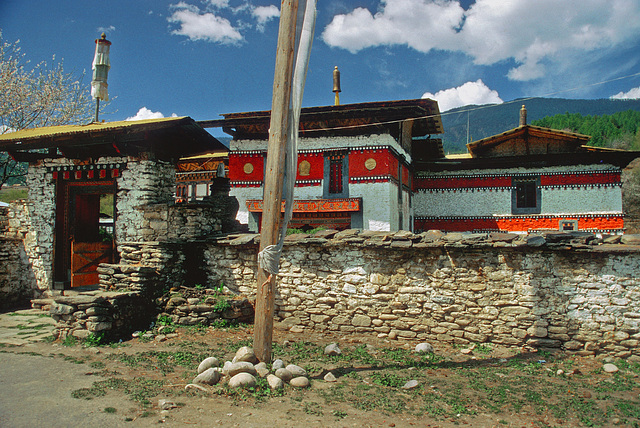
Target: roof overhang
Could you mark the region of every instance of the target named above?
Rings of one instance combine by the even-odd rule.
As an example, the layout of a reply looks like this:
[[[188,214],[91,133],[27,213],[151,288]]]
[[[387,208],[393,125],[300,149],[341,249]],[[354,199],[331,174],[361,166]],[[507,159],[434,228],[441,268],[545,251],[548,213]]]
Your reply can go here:
[[[8,151],[16,160],[31,162],[46,158],[60,158],[83,159],[107,156],[137,156],[143,153],[150,153],[158,159],[169,160],[211,152],[228,152],[225,146],[189,117],[172,117],[137,121],[128,121],[93,123],[86,125],[72,125],[27,129],[0,135],[0,151]]]
[[[430,99],[375,102],[318,107],[302,108],[300,122],[300,135],[305,137],[370,135],[388,133],[397,138],[402,131],[402,123],[406,121],[412,121],[411,133],[413,137],[420,137],[428,135],[444,133],[437,102]],[[223,114],[224,119],[201,121],[197,123],[206,128],[218,127],[236,139],[269,139],[270,111],[257,111],[253,112]]]

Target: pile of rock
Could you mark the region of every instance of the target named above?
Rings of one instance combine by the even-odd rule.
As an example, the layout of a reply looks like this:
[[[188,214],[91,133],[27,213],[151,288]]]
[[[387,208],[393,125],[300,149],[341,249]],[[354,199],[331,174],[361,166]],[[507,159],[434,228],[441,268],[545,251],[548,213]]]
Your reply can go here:
[[[246,297],[238,296],[218,296],[212,289],[205,289],[201,297],[184,297],[180,295],[165,295],[158,299],[157,302],[163,311],[160,316],[169,316],[176,325],[194,325],[198,324],[209,325],[213,323],[217,320],[224,320],[245,323],[249,323],[253,322],[254,316],[254,309],[252,304]],[[227,304],[223,310],[217,309],[220,298],[226,300]],[[187,287],[182,287],[183,292]]]
[[[307,373],[303,368],[293,364],[286,365],[282,360],[276,359],[269,369],[266,363],[258,361],[253,349],[245,346],[238,349],[232,361],[226,361],[221,368],[220,361],[214,357],[207,358],[201,362],[198,368],[198,374],[185,389],[190,390],[206,390],[205,385],[214,385],[226,380],[230,388],[248,388],[258,386],[258,377],[266,379],[269,386],[272,390],[278,390],[284,388],[285,383],[297,388],[304,388],[310,386],[310,382]]]
[[[61,339],[71,336],[81,340],[85,339],[91,334],[100,334],[111,337],[123,337],[131,333],[131,330],[138,328],[146,322],[146,314],[149,310],[148,301],[136,293],[118,292],[103,292],[97,291],[71,296],[55,296],[50,306],[49,313],[56,322],[54,336]]]

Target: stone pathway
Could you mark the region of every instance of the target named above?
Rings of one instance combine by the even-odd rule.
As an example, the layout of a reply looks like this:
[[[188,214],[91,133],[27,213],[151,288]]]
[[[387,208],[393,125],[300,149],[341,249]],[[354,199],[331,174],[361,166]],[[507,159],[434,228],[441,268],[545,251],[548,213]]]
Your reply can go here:
[[[18,346],[40,341],[51,338],[53,333],[55,322],[48,313],[37,309],[29,309],[10,312],[0,313],[0,344]]]

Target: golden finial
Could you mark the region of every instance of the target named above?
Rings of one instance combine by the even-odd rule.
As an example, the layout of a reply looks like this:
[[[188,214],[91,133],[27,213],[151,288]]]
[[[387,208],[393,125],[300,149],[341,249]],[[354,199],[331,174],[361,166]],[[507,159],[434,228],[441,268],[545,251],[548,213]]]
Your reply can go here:
[[[333,73],[333,91],[335,94],[335,106],[340,105],[339,94],[341,92],[340,81],[340,71],[339,71],[337,66],[335,66]]]

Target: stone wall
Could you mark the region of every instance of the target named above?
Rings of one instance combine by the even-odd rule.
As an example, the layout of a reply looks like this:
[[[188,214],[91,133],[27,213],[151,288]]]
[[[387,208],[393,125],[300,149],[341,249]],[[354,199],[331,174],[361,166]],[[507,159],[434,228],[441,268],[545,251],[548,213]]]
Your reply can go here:
[[[28,306],[30,299],[40,297],[47,283],[48,272],[44,267],[40,258],[42,249],[37,245],[36,234],[29,232],[31,217],[33,206],[25,201],[18,201],[7,207],[0,207],[0,309]]]
[[[389,234],[371,232],[345,231],[333,235],[306,237],[285,246],[279,275],[276,316],[294,331],[309,329],[372,334],[392,339],[441,341],[460,344],[488,342],[514,346],[558,347],[586,354],[604,352],[621,357],[640,353],[640,242],[639,236],[622,237],[622,244],[607,244],[586,232],[523,236],[508,234],[443,234],[432,232],[416,235],[405,232]],[[222,281],[233,292],[252,297],[255,289],[256,246],[248,236],[238,236],[206,247],[205,253],[210,282],[215,283]],[[610,237],[606,241],[617,242],[621,237]]]
[[[23,239],[23,235],[17,234],[15,230],[11,233],[9,222],[15,220],[15,213],[11,207],[0,207],[0,309],[4,309],[23,306],[27,305],[30,299],[38,296],[38,291],[35,287],[35,283],[34,273],[30,266],[29,259],[25,250]]]
[[[173,202],[175,190],[175,167],[172,163],[140,159],[134,161],[130,159],[117,182],[116,209],[118,217],[116,223],[116,238],[118,242],[139,241],[155,241],[156,234],[166,233],[166,219],[162,219],[145,217],[146,206],[156,204],[168,204]]]
[[[38,165],[30,165],[28,174],[26,178],[26,184],[29,190],[29,200],[11,203],[12,209],[9,214],[9,227],[11,235],[23,238],[24,246],[35,281],[35,288],[40,295],[47,295],[49,291],[53,289],[53,259],[55,220],[55,182],[46,177],[47,165],[42,164]]]
[[[86,339],[90,334],[103,336],[107,339],[113,339],[127,337],[134,331],[146,329],[149,325],[150,315],[155,313],[152,302],[138,293],[120,292],[103,293],[98,295],[56,296],[50,310],[51,317],[56,321],[55,335],[61,339],[72,336],[78,339]]]

